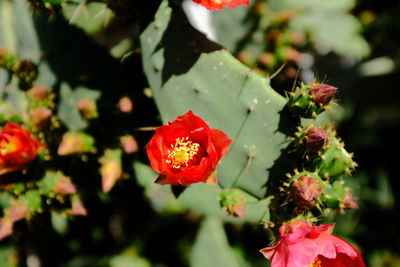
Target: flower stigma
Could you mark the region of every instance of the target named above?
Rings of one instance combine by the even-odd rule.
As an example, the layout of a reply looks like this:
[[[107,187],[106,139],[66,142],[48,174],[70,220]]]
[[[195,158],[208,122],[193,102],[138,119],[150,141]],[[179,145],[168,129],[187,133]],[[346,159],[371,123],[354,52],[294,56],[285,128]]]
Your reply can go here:
[[[9,141],[5,139],[1,139],[3,140],[0,140],[0,154],[4,155],[11,152],[15,151],[16,149],[15,145],[13,143],[7,142]]]
[[[178,138],[175,140],[175,144],[171,144],[171,146],[172,150],[168,150],[168,156],[166,162],[172,166],[172,168],[174,168],[178,169],[184,166],[187,167],[190,160],[196,155],[199,150],[200,145],[191,141],[190,141],[188,137],[181,137],[183,138]]]

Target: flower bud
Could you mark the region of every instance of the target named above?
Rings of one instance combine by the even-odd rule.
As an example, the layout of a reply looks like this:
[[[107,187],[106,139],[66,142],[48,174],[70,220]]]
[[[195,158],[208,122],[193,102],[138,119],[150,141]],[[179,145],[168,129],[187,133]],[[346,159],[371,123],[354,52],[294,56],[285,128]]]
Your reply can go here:
[[[313,98],[315,103],[324,106],[328,105],[336,93],[338,88],[325,84],[320,83],[322,84],[316,83],[310,90],[311,95]]]
[[[118,179],[119,180],[122,176],[122,164],[121,160],[122,152],[120,149],[106,149],[104,155],[99,159],[100,165],[101,163],[100,171],[102,179],[102,186],[103,192],[109,192],[112,188]]]
[[[50,121],[51,115],[52,115],[52,111],[49,109],[44,107],[40,107],[38,108],[32,109],[30,112],[30,117],[31,123],[39,129],[43,129],[46,128],[46,127]]]
[[[75,154],[80,154],[85,152],[89,152],[93,147],[94,143],[94,138],[91,136],[84,133],[68,132],[63,135],[61,143],[58,148],[57,153],[57,154],[61,156]]]
[[[74,184],[72,183],[70,178],[68,177],[60,177],[56,182],[54,190],[55,193],[65,195],[75,194],[76,193],[76,189]]]
[[[358,209],[359,207],[354,198],[352,194],[349,190],[346,190],[345,197],[343,201],[343,204],[345,208],[352,209]]]
[[[71,209],[68,210],[67,213],[72,216],[85,216],[87,215],[87,211],[84,206],[79,196],[77,195],[72,195],[71,198]]]
[[[89,98],[83,98],[78,101],[77,106],[78,109],[83,118],[87,120],[88,119],[97,118],[98,116],[97,108],[96,103],[93,99]]]
[[[121,98],[119,102],[119,107],[120,111],[124,113],[128,113],[132,112],[133,107],[133,103],[131,99],[129,97],[125,96]]]
[[[322,150],[325,145],[327,144],[328,138],[326,131],[322,129],[316,128],[314,128],[307,131],[306,134],[305,138],[307,149],[313,152],[317,152]]]
[[[314,179],[310,177],[306,176],[302,176],[297,179],[297,180],[293,182],[292,187],[293,196],[298,205],[307,207],[313,205],[316,199],[317,200],[318,199],[322,192],[322,186]]]
[[[126,154],[132,154],[138,151],[138,146],[137,142],[133,136],[131,135],[126,135],[121,137],[120,136],[120,141],[123,149]]]
[[[40,101],[44,101],[48,99],[50,97],[51,93],[51,89],[47,87],[43,86],[37,86],[39,87],[34,87],[27,91],[28,96],[32,99]]]
[[[221,192],[220,197],[220,203],[221,207],[227,211],[229,215],[231,215],[236,217],[243,218],[244,216],[244,210],[246,203],[246,201],[240,190],[236,189],[232,188],[234,189],[227,189]]]
[[[12,203],[10,207],[4,210],[4,217],[0,218],[0,240],[12,234],[12,230],[14,222],[16,222],[25,218],[29,213],[29,209],[27,205],[24,201],[19,200]]]

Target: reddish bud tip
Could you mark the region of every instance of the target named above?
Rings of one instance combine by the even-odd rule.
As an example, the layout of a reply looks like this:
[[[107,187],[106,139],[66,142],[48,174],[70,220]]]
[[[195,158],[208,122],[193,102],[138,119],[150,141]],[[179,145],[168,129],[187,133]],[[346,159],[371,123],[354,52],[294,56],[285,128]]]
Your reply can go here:
[[[89,98],[83,98],[78,101],[77,106],[78,109],[83,118],[86,119],[96,118],[98,116],[96,103],[93,99]]]
[[[306,145],[308,150],[315,152],[321,151],[326,144],[327,144],[328,138],[326,131],[322,129],[315,128],[307,131],[305,139],[306,141]]]
[[[232,188],[234,189],[227,189],[221,192],[220,197],[220,204],[222,208],[226,210],[228,214],[236,217],[243,218],[244,216],[245,211],[246,201],[243,195],[240,190],[236,189]]]
[[[68,177],[61,177],[57,182],[54,189],[55,193],[67,195],[76,193],[76,189],[74,185]]]
[[[337,88],[326,84],[315,84],[310,90],[310,92],[314,99],[315,104],[316,103],[324,106],[329,104],[329,103],[337,92]]]
[[[47,87],[43,86],[37,86],[39,87],[34,87],[30,89],[27,93],[29,97],[35,100],[42,101],[43,101],[50,97],[51,93],[51,89]]]
[[[119,138],[123,149],[126,154],[132,154],[138,151],[138,145],[136,139],[131,135],[126,135]]]
[[[354,198],[352,194],[349,190],[347,190],[345,195],[345,199],[343,201],[343,205],[346,207],[344,208],[353,209],[358,209],[359,207]]]
[[[42,129],[46,127],[48,124],[50,120],[51,114],[52,116],[52,111],[49,109],[44,107],[41,107],[33,109],[30,112],[30,117],[32,124],[38,128],[38,129]]]
[[[292,185],[292,191],[294,196],[294,200],[300,205],[298,206],[309,206],[313,205],[315,200],[319,198],[319,197],[322,192],[322,188],[320,184],[314,179],[310,177],[306,176],[300,176]]]
[[[133,107],[133,103],[131,99],[129,97],[125,96],[121,98],[119,102],[119,107],[120,111],[124,113],[128,113],[132,112]]]

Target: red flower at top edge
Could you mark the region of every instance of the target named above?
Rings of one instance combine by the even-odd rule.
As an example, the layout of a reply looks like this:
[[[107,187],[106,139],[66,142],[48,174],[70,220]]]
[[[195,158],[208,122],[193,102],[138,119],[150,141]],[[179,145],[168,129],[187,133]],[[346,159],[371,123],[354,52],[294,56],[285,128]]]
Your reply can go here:
[[[347,242],[331,234],[334,226],[333,224],[314,226],[309,225],[306,221],[302,220],[287,223],[279,228],[281,236],[278,242],[275,246],[263,248],[259,251],[268,259],[271,260],[271,267],[351,267],[364,267],[366,266],[359,252]]]
[[[250,0],[191,0],[205,7],[210,10],[221,10],[225,6],[232,8],[241,5],[248,5]]]
[[[168,124],[157,128],[147,147],[147,152],[152,168],[161,175],[155,182],[161,184],[170,184],[175,185],[180,184],[186,186],[194,183],[203,182],[216,184],[215,173],[214,172],[219,161],[227,152],[232,140],[223,132],[216,129],[212,129],[199,117],[190,111]]]
[[[18,170],[24,170],[36,157],[43,145],[35,138],[31,134],[29,131],[23,128],[19,125],[11,122],[9,122],[0,130],[0,175],[10,172]]]

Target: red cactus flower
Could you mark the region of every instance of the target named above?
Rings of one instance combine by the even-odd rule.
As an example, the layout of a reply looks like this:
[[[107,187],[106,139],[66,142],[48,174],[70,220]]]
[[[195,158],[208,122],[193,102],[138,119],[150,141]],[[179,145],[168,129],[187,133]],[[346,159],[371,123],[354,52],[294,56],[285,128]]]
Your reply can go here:
[[[0,134],[0,175],[10,172],[18,170],[22,170],[26,169],[29,164],[36,158],[38,153],[43,146],[37,139],[33,137],[29,131],[23,128],[19,125],[11,122],[9,122],[1,129]]]
[[[331,234],[334,226],[333,224],[314,226],[309,225],[305,220],[288,222],[279,228],[281,236],[278,242],[275,246],[263,248],[259,251],[268,259],[271,260],[271,267],[328,267],[341,266],[364,267],[366,266],[359,252],[347,242]]]
[[[225,6],[232,8],[241,5],[248,5],[248,4],[250,0],[191,0],[205,7],[210,10],[221,10]]]
[[[157,129],[147,148],[147,152],[152,168],[161,175],[155,182],[161,184],[170,184],[175,185],[180,184],[186,186],[194,183],[203,182],[216,184],[215,172],[214,172],[219,161],[227,152],[232,140],[223,132],[216,129],[212,129],[199,117],[189,111],[172,122]]]

